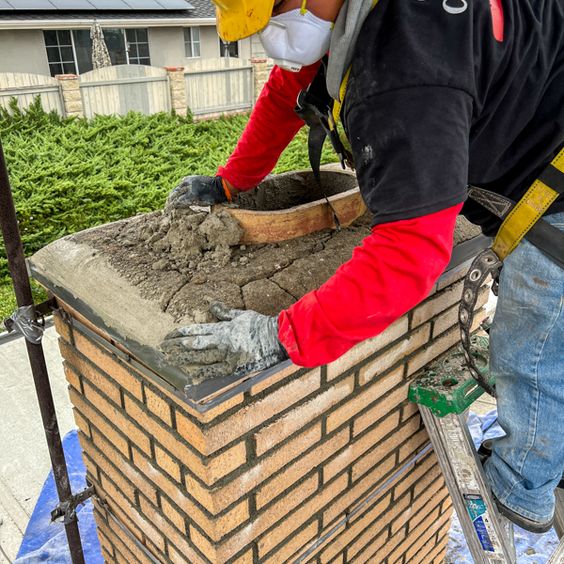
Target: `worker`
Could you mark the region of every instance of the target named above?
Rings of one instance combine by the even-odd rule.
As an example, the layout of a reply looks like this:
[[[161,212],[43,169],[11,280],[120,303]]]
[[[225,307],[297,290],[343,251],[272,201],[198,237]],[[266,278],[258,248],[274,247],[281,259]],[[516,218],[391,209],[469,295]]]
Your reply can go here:
[[[276,317],[213,306],[219,322],[182,327],[167,339],[192,353],[196,370],[214,377],[263,369],[289,358],[298,366],[313,367],[332,362],[361,341],[378,334],[427,296],[450,260],[456,217],[461,212],[488,235],[495,235],[501,221],[477,203],[467,199],[468,185],[480,186],[517,202],[552,160],[552,179],[560,194],[542,217],[560,237],[564,228],[564,199],[562,195],[564,128],[564,3],[560,0],[307,0],[217,0],[218,30],[224,40],[236,40],[258,32],[266,52],[276,62],[234,152],[215,177],[186,177],[169,197],[169,207],[224,202],[260,183],[304,122],[294,112],[298,93],[309,85],[319,71],[322,55],[329,51],[326,82],[329,95],[342,104],[340,116],[352,150],[361,194],[372,216],[372,232],[324,285],[309,293]],[[496,441],[485,470],[501,512],[526,530],[542,533],[552,527],[556,489],[564,469],[564,267],[525,238],[505,260],[499,281],[499,299],[491,333],[491,369],[496,378],[499,420],[507,436]]]

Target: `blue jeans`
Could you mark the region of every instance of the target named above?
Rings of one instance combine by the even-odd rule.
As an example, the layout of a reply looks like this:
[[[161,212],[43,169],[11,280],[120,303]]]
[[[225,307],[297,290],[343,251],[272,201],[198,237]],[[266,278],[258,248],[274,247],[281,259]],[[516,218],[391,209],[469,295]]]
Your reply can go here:
[[[508,435],[494,442],[492,455],[484,467],[494,494],[503,505],[526,518],[546,524],[553,516],[555,503],[554,490],[564,472],[564,269],[549,259],[533,245],[524,240],[505,261],[500,278],[498,303],[490,335],[490,366],[496,380],[499,423]],[[564,212],[548,216],[544,218],[564,232]]]

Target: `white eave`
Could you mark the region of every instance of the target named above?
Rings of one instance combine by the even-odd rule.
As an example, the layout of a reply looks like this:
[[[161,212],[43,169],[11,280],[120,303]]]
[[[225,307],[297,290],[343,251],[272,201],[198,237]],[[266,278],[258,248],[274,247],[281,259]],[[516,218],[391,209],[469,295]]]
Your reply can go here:
[[[216,18],[180,18],[176,17],[172,18],[119,18],[97,19],[93,17],[87,18],[60,19],[6,20],[0,20],[0,30],[35,30],[58,29],[73,29],[90,28],[95,20],[103,27],[119,27],[123,28],[132,27],[173,27],[180,26],[184,27],[214,25],[216,24]]]

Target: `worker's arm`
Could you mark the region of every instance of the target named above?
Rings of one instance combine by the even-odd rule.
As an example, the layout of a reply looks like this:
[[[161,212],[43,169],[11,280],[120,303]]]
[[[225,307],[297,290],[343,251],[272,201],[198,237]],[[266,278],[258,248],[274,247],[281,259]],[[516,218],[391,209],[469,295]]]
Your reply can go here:
[[[246,126],[232,154],[225,165],[219,167],[217,174],[228,181],[232,186],[239,190],[247,190],[257,186],[273,169],[283,151],[304,124],[303,120],[297,116],[294,110],[299,92],[309,86],[318,70],[320,62],[303,68],[297,73],[283,70],[275,66],[272,71],[259,96]]]
[[[303,68],[297,73],[283,70],[275,65],[259,96],[246,126],[233,152],[225,166],[220,166],[215,177],[196,175],[184,177],[169,195],[166,205],[167,209],[185,208],[194,205],[207,205],[229,201],[240,191],[245,191],[257,186],[273,169],[280,155],[303,125],[303,120],[297,116],[294,110],[299,92],[309,86],[318,70],[320,62]]]
[[[339,357],[356,344],[379,333],[427,296],[450,259],[456,218],[462,206],[458,205],[421,217],[377,225],[359,247],[355,249],[351,260],[341,266],[333,277],[318,289],[309,293],[279,315],[279,339],[295,364],[311,367],[325,364]]]
[[[162,351],[173,363],[178,356],[190,355],[190,367],[183,369],[194,383],[212,377],[231,375],[238,376],[267,368],[289,357],[297,364],[303,366],[317,366],[336,359],[357,343],[380,332],[426,296],[450,259],[455,221],[462,204],[425,216],[379,225],[354,252],[353,258],[338,269],[335,275],[319,289],[308,294],[276,318],[260,314],[254,311],[230,310],[218,304],[212,306],[211,311],[220,322],[193,325],[179,328],[167,337],[161,345]]]
[[[340,267],[324,285],[305,296],[279,316],[279,338],[294,362],[306,366],[322,365],[337,358],[356,344],[379,333],[426,297],[450,260],[456,217],[466,196],[470,127],[473,109],[473,98],[463,90],[445,87],[406,88],[375,94],[359,89],[358,82],[349,95],[345,117],[355,161],[360,190],[375,222],[371,233],[353,253],[352,259]]]

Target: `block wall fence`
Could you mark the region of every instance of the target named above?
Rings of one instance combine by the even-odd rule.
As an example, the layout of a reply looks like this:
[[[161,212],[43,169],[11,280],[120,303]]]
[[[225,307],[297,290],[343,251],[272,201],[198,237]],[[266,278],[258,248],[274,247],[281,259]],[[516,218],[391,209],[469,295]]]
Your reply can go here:
[[[176,394],[134,368],[126,352],[119,351],[101,330],[61,301],[55,320],[89,481],[95,486],[94,508],[105,561],[113,563],[154,562],[193,563],[314,562],[439,563],[444,558],[452,510],[451,502],[416,406],[407,402],[407,386],[417,371],[458,342],[457,307],[468,262],[442,276],[429,298],[377,337],[360,344],[334,363],[313,370],[290,366],[204,413],[199,413]],[[486,288],[479,299],[476,326],[485,318]]]
[[[172,111],[181,116],[186,116],[188,108],[195,120],[210,119],[223,116],[249,112],[257,99],[272,67],[272,61],[263,58],[241,59],[194,59],[187,67],[157,67],[142,65],[117,65],[80,74],[63,74],[52,77],[29,73],[8,72],[0,73],[0,108],[10,109],[11,99],[16,98],[19,108],[27,108],[38,96],[44,109],[66,117],[91,118],[97,115],[125,115],[130,111],[137,111],[148,115],[160,112]]]
[[[202,119],[212,119],[227,115],[249,112],[260,93],[267,79],[272,67],[265,58],[251,58],[249,62],[249,70],[252,83],[252,92],[247,105],[239,110],[216,111],[208,110],[203,113],[194,116],[195,120]],[[79,76],[74,74],[65,74],[54,77],[59,84],[62,107],[65,116],[85,117],[85,111]],[[168,104],[171,110],[181,116],[186,116],[189,104],[187,92],[184,67],[164,67],[168,81]],[[157,106],[163,105],[161,112],[166,104],[163,99]],[[218,82],[218,88],[222,88],[223,84]],[[229,72],[228,68],[222,72]],[[210,84],[205,85],[210,89]],[[211,71],[217,73],[222,71]]]

